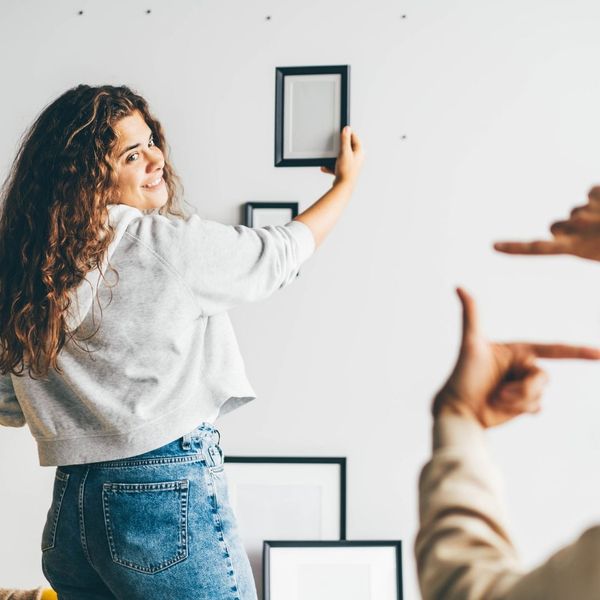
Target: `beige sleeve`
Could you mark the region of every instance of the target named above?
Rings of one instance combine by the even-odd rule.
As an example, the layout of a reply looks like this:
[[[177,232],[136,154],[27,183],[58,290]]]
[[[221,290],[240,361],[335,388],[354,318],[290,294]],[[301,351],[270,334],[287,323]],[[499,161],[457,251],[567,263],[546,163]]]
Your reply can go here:
[[[432,459],[423,469],[419,483],[420,505],[420,527],[415,546],[419,582],[424,600],[563,600],[568,599],[587,600],[600,599],[600,527],[590,529],[574,544],[561,550],[542,566],[528,573],[523,571],[508,533],[499,474],[489,455],[483,429],[473,421],[456,416],[443,416],[434,423],[434,447]]]

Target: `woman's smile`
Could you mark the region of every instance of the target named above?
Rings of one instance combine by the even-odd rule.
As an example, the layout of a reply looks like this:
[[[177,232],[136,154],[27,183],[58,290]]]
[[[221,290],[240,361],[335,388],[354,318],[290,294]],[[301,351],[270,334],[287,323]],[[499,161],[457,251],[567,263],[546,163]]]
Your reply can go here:
[[[159,187],[163,184],[164,184],[164,181],[161,174],[161,176],[160,177],[149,183],[143,186],[142,187],[146,189],[153,190],[157,189]]]

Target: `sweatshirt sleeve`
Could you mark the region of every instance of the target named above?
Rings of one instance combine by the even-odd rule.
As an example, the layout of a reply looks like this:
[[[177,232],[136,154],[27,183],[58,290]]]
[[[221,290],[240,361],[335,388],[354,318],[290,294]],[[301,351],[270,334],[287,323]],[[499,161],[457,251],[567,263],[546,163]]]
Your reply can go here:
[[[478,424],[457,416],[442,416],[434,423],[434,447],[432,459],[423,469],[419,484],[420,506],[420,528],[415,545],[419,582],[424,600],[555,600],[567,598],[590,600],[597,597],[600,586],[600,527],[589,529],[573,544],[560,551],[532,572],[524,572],[508,533],[499,475],[486,447],[483,430]]]
[[[25,418],[15,394],[10,375],[0,375],[0,425],[14,427],[21,427],[25,425]]]
[[[180,277],[197,302],[201,314],[207,316],[228,310],[239,304],[264,299],[296,279],[300,266],[313,254],[315,247],[314,237],[308,226],[299,221],[293,221],[283,226],[272,226],[261,228],[226,225],[194,216],[187,219],[168,219],[158,215],[139,220],[131,233],[152,247]]]

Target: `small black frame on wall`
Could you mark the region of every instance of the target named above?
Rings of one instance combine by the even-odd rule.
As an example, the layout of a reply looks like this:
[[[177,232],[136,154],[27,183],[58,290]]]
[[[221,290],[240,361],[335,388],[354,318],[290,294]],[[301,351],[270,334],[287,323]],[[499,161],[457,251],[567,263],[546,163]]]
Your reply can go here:
[[[299,210],[299,206],[297,202],[248,202],[245,204],[244,217],[244,224],[248,227],[263,227],[269,225],[285,225],[294,219],[298,214]]]
[[[349,99],[350,65],[333,65],[329,66],[295,67],[276,67],[275,152],[275,166],[325,166],[333,170],[339,149],[340,133],[344,126],[349,125]]]

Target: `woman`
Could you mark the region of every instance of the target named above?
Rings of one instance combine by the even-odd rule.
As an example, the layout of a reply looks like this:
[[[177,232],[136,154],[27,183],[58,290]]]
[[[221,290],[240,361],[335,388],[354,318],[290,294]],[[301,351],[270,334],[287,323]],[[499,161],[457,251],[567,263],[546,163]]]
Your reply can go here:
[[[183,215],[178,203],[178,183],[167,154],[164,133],[143,99],[126,87],[81,85],[66,92],[43,111],[23,141],[4,188],[0,228],[1,389],[0,424],[16,426],[28,425],[38,444],[40,464],[57,466],[52,502],[42,537],[42,569],[62,600],[164,598],[247,599],[256,597],[252,576],[228,501],[218,434],[213,424],[218,416],[254,398],[226,311],[237,304],[264,298],[294,280],[301,265],[332,228],[349,200],[363,159],[359,139],[345,127],[332,188],[311,207],[286,226],[257,229],[229,226]]]

